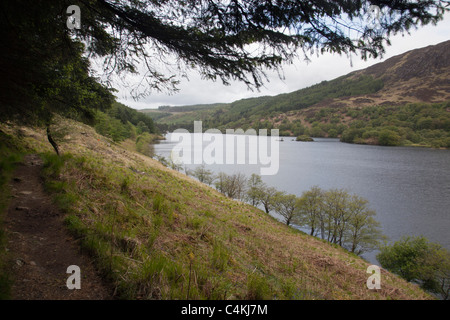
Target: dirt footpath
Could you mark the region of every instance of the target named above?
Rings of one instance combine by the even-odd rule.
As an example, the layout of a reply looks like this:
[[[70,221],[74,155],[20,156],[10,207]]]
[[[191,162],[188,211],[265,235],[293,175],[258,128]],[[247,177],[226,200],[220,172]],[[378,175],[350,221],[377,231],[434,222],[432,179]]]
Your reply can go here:
[[[25,156],[23,163],[19,165],[12,181],[10,182],[13,196],[5,220],[5,227],[7,235],[7,246],[13,283],[11,295],[13,300],[107,300],[112,299],[112,291],[102,281],[89,258],[81,253],[77,242],[66,230],[62,215],[52,203],[50,196],[44,192],[40,172],[42,168],[42,162],[38,156],[34,155]],[[81,289],[74,289],[70,290],[67,286],[67,280],[72,274],[67,273],[67,268],[72,265],[80,267],[80,281]]]

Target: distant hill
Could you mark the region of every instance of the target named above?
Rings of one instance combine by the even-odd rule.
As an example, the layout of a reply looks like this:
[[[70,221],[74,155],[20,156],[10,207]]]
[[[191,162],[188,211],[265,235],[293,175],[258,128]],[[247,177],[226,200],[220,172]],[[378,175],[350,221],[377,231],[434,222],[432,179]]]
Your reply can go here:
[[[376,64],[363,70],[353,72],[346,76],[350,79],[356,79],[362,76],[369,76],[383,81],[384,87],[375,94],[370,94],[353,97],[347,97],[330,101],[324,101],[319,105],[345,105],[358,107],[369,105],[397,105],[409,103],[419,103],[423,102],[432,103],[442,102],[450,100],[450,40],[439,44],[406,52],[406,53],[393,57],[381,63]]]
[[[368,138],[362,138],[363,131],[351,136],[356,139],[343,139],[348,142],[381,144],[378,137],[381,131],[380,121],[388,119],[382,123],[383,128],[388,127],[399,136],[393,145],[420,145],[442,147],[450,147],[449,126],[450,121],[447,105],[442,103],[450,101],[450,40],[439,44],[407,52],[362,70],[355,71],[330,81],[325,81],[307,88],[284,94],[239,100],[229,104],[221,104],[173,107],[162,107],[158,110],[142,110],[154,119],[161,129],[171,131],[177,128],[192,129],[194,120],[203,120],[203,129],[212,128],[223,129],[250,128],[279,128],[284,135],[295,136],[306,134],[318,137],[343,137],[345,131],[350,129],[355,121],[364,121],[365,125],[377,129]],[[372,123],[373,117],[359,111],[370,107],[378,122]],[[405,126],[419,136],[412,137],[412,133],[398,132]],[[417,123],[425,119],[435,124],[423,127]],[[442,130],[432,135],[418,132],[420,130]],[[403,114],[398,120],[398,113]]]

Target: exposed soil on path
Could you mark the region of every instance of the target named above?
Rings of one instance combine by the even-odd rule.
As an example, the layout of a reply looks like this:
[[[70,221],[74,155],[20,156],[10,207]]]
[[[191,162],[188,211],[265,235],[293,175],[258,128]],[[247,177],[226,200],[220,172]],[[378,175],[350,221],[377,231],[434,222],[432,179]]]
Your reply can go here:
[[[42,162],[38,156],[29,154],[19,166],[11,183],[12,197],[5,221],[11,270],[13,281],[11,296],[12,300],[101,300],[112,299],[112,292],[97,273],[88,256],[82,254],[78,243],[67,231],[63,221],[63,215],[53,203],[50,196],[45,193],[40,175],[42,167]],[[74,289],[70,290],[67,286],[67,280],[72,274],[67,273],[67,268],[72,265],[80,267],[81,283],[81,289]]]

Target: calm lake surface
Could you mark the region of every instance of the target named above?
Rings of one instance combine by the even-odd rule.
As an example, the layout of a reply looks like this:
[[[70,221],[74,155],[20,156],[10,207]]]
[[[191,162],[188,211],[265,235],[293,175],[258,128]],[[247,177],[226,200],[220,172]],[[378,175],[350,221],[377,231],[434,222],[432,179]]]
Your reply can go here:
[[[283,142],[279,142],[279,169],[277,174],[262,176],[263,181],[269,185],[283,191],[300,196],[304,192],[317,185],[323,189],[343,188],[352,193],[363,197],[369,201],[369,207],[377,212],[376,218],[381,224],[382,233],[392,241],[397,241],[403,236],[416,236],[423,235],[431,241],[436,242],[450,250],[450,151],[408,147],[388,147],[345,144],[336,139],[317,139],[313,142],[297,142],[285,137]],[[228,174],[242,172],[248,177],[253,173],[260,174],[260,165],[238,164],[211,164],[206,167],[215,173],[224,172]],[[171,134],[167,134],[166,140],[154,145],[156,154],[169,158],[175,145],[181,146],[179,141],[171,142]],[[363,254],[364,258],[373,263],[377,263],[374,252]],[[203,142],[203,147],[198,145],[193,149],[193,153],[201,153],[210,142]],[[188,139],[202,134],[187,134]],[[185,165],[189,170],[199,165]]]

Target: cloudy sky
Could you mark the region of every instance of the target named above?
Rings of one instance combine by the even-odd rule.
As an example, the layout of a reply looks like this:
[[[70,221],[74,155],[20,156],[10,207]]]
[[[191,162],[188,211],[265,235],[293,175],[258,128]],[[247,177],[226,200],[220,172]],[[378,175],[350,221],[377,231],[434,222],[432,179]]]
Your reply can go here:
[[[179,87],[180,91],[174,94],[162,93],[154,93],[137,101],[132,98],[128,90],[117,83],[116,87],[119,91],[116,95],[119,101],[135,109],[154,108],[163,105],[169,105],[174,106],[183,105],[217,103],[229,103],[240,99],[268,95],[275,95],[295,91],[318,83],[324,80],[330,80],[356,70],[363,69],[369,66],[410,50],[436,44],[450,39],[450,13],[436,26],[427,26],[411,31],[409,35],[391,37],[391,46],[386,48],[386,54],[381,58],[363,61],[357,56],[353,56],[351,60],[346,56],[333,55],[329,54],[311,57],[311,63],[300,59],[291,65],[283,66],[284,77],[282,81],[276,73],[268,73],[269,81],[258,91],[250,91],[243,83],[234,83],[229,86],[222,85],[221,81],[214,82],[201,79],[199,75],[195,73],[189,74],[189,80],[182,78]]]

